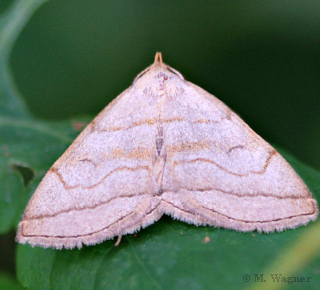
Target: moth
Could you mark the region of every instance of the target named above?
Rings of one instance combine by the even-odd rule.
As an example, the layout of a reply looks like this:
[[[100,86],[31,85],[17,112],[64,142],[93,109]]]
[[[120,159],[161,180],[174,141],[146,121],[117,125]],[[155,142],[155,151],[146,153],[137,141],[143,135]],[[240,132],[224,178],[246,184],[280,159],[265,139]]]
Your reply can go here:
[[[70,249],[100,243],[105,240],[135,232],[155,222],[164,214],[191,224],[228,228],[243,232],[254,231],[269,233],[298,227],[316,219],[318,214],[317,203],[305,184],[292,168],[276,150],[259,136],[220,100],[199,87],[185,80],[179,72],[163,63],[161,53],[157,53],[153,64],[138,75],[131,86],[110,103],[83,131],[60,158],[54,163],[41,182],[29,202],[18,226],[17,241],[35,246]]]

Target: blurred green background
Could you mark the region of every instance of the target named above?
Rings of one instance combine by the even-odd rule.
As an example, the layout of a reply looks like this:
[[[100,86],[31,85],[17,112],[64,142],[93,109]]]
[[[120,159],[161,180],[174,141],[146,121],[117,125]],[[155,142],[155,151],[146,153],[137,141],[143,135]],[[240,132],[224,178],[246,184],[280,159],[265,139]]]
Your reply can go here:
[[[128,87],[139,72],[152,63],[156,51],[162,52],[165,62],[182,73],[187,79],[215,95],[234,110],[257,132],[270,142],[287,149],[307,164],[320,168],[320,24],[320,1],[181,1],[115,1],[56,0],[48,2],[38,10],[20,36],[12,54],[12,67],[17,84],[33,114],[45,119],[62,119],[84,114],[94,116],[122,91]]]

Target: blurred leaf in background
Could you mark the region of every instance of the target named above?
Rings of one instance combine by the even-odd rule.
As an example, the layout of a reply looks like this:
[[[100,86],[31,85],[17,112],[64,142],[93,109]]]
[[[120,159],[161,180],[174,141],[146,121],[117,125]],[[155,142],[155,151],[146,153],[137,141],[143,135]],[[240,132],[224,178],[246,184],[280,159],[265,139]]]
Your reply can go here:
[[[155,51],[162,51],[165,62],[182,72],[186,78],[214,94],[241,115],[251,127],[266,139],[288,149],[306,163],[320,168],[320,117],[319,113],[320,71],[319,47],[320,29],[318,19],[320,3],[313,1],[270,1],[266,2],[246,1],[79,1],[16,0],[1,2],[0,40],[0,233],[5,234],[16,226],[28,200],[46,171],[68,146],[87,122],[123,90],[129,86],[135,76],[152,62]],[[22,285],[34,289],[243,289],[260,286],[252,281],[244,282],[244,276],[277,271],[287,275],[311,276],[311,282],[302,285],[308,289],[316,289],[320,282],[319,221],[297,229],[275,234],[240,233],[223,229],[191,226],[166,217],[135,235],[125,236],[119,248],[114,248],[114,241],[107,241],[97,246],[85,247],[81,250],[52,250],[19,245],[17,253],[17,274]],[[299,162],[284,151],[280,150],[305,181],[318,200],[320,188],[320,173]],[[4,265],[0,269],[0,289],[14,289],[20,285],[13,279],[14,271]],[[3,238],[4,244],[0,253],[0,260],[12,259],[13,233]],[[266,283],[267,287],[285,287],[289,284]],[[301,283],[290,284],[291,289],[300,289]]]
[[[38,0],[26,1],[22,0],[13,2],[2,14],[0,20],[0,233],[4,234],[16,227],[26,204],[45,172],[55,160],[57,156],[61,154],[79,132],[79,126],[75,125],[80,122],[70,119],[66,121],[39,121],[34,119],[28,110],[13,80],[9,64],[11,50],[17,36],[35,10],[46,1]],[[0,264],[4,272],[0,272],[0,289],[17,289],[21,288],[17,282],[13,280],[14,268],[14,234],[10,233],[0,238],[1,249],[0,254]]]

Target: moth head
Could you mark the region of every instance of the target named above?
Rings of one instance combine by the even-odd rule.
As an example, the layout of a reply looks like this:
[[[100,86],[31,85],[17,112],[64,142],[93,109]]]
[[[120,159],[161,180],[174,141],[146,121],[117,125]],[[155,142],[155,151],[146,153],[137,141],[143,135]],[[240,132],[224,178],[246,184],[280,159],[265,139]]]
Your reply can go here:
[[[156,52],[154,63],[139,74],[134,80],[133,85],[137,88],[143,88],[149,91],[154,93],[164,91],[175,91],[176,89],[172,87],[174,82],[174,87],[176,87],[180,80],[184,80],[183,76],[177,71],[164,63],[163,62],[161,52]]]

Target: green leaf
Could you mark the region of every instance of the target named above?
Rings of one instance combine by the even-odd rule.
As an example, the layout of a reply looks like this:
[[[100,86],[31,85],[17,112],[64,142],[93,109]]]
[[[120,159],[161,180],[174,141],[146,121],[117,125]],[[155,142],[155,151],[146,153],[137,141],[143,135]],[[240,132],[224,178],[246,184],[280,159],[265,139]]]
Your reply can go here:
[[[74,128],[75,121],[56,122],[52,123],[29,120],[17,120],[6,118],[0,118],[0,136],[2,136],[0,143],[0,182],[1,186],[0,205],[0,232],[5,233],[13,226],[20,217],[26,204],[34,190],[45,173],[59,156],[63,153],[78,132]],[[31,173],[32,180],[23,180],[23,168],[28,169]]]
[[[48,0],[18,0],[13,2],[11,6],[0,18],[0,96],[0,116],[5,116],[19,118],[26,118],[31,117],[26,107],[24,102],[17,89],[12,77],[9,66],[10,55],[14,43],[23,28],[34,11],[41,5]]]
[[[0,289],[5,290],[20,290],[24,289],[14,278],[7,274],[3,273],[0,272]]]
[[[77,121],[70,120],[63,122],[47,122],[34,120],[28,111],[13,81],[9,66],[9,59],[13,44],[17,37],[29,18],[36,9],[47,0],[22,0],[13,2],[11,6],[0,19],[0,137],[0,233],[3,234],[9,231],[17,222],[20,218],[24,208],[32,193],[44,174],[57,158],[64,151],[79,132],[79,129],[75,127]]]

